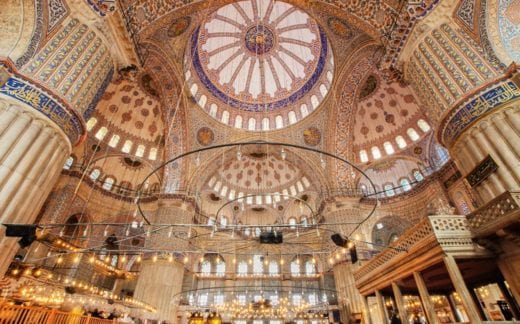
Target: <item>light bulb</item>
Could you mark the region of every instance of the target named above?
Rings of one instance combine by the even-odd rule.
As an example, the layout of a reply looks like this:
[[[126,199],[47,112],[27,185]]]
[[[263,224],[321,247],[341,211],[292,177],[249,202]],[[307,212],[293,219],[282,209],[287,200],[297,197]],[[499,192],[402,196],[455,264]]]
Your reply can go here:
[[[242,153],[240,149],[241,148],[239,148],[236,153],[236,157],[238,161],[241,161],[242,157]]]

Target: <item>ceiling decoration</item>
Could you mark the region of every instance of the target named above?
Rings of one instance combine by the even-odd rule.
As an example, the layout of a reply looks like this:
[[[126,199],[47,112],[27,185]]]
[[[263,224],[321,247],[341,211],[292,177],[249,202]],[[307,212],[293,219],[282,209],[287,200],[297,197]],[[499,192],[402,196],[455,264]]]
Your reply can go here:
[[[310,146],[314,146],[318,145],[321,141],[321,132],[315,127],[309,127],[303,131],[303,136],[305,144],[306,144]]]
[[[161,136],[163,128],[163,124],[161,116],[161,106],[157,98],[150,95],[156,93],[150,76],[146,74],[139,78],[140,82],[135,82],[124,79],[119,79],[112,82],[109,86],[101,99],[93,116],[98,120],[95,130],[102,126],[110,128],[111,132],[120,136],[122,143],[124,138],[130,138],[154,144],[157,138]],[[109,140],[109,136],[104,137]]]
[[[173,20],[171,24],[168,29],[167,34],[170,37],[175,37],[179,36],[185,32],[188,28],[190,25],[191,21],[191,17],[187,16],[185,16]]]
[[[333,57],[325,33],[307,13],[289,4],[279,1],[246,0],[224,6],[211,14],[199,28],[194,32],[186,59],[186,80],[191,93],[199,105],[215,118],[224,123],[240,128],[251,130],[267,130],[278,129],[301,120],[318,107],[329,91],[333,75]]]

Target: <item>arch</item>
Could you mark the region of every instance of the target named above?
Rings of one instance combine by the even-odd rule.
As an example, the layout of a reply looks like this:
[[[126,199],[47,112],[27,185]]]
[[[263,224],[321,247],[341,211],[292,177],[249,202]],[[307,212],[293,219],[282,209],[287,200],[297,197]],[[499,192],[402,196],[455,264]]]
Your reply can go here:
[[[150,150],[148,157],[150,160],[155,161],[157,157],[157,148],[153,147]]]
[[[108,144],[110,147],[115,148],[119,142],[120,140],[120,136],[115,134],[111,137],[111,138]]]
[[[226,110],[224,111],[223,111],[222,115],[221,120],[223,123],[228,124],[229,122],[229,116],[230,116],[228,111]]]
[[[374,246],[374,249],[381,250],[385,247],[390,244],[394,241],[396,236],[398,237],[402,235],[406,230],[413,225],[406,219],[398,216],[388,215],[390,216],[385,216],[376,221],[372,228],[372,241],[380,245],[381,246]]]
[[[138,146],[136,150],[135,155],[135,156],[139,157],[143,157],[145,152],[146,147],[144,146],[146,145],[141,144],[139,145]]]
[[[404,138],[402,138],[404,137],[400,135],[396,137],[395,140],[397,144],[400,149],[403,149],[407,147],[407,144]]]
[[[371,149],[372,157],[377,160],[381,158],[381,153],[378,147],[374,146]]]
[[[115,179],[113,177],[109,176],[108,176],[104,179],[102,187],[104,190],[111,191],[115,182]]]
[[[408,191],[412,189],[412,187],[410,183],[409,179],[405,178],[401,178],[399,183],[403,191]]]
[[[243,121],[242,116],[238,115],[235,117],[234,126],[236,128],[242,128],[242,125]]]
[[[66,160],[63,166],[63,169],[66,170],[70,170],[73,165],[74,161],[74,157],[73,156],[69,156]]]
[[[362,150],[359,152],[360,160],[360,161],[364,163],[364,162],[368,162],[368,155],[366,151],[367,150]]]
[[[262,119],[262,130],[266,131],[269,130],[270,130],[270,122],[269,118],[266,117]]]
[[[95,137],[95,138],[99,140],[103,140],[106,135],[108,131],[108,129],[104,126],[103,126],[96,132]]]
[[[407,129],[407,134],[410,139],[415,142],[416,141],[419,139],[419,135],[418,134],[415,130],[416,129],[410,128]]]
[[[94,182],[98,180],[101,175],[101,170],[99,168],[95,168],[90,172],[89,177]]]
[[[392,144],[388,141],[387,141],[383,143],[384,147],[384,148],[387,155],[391,155],[395,153],[395,151]]]
[[[248,130],[253,131],[256,129],[256,122],[255,118],[251,117],[250,119],[249,117],[248,124]]]
[[[417,122],[418,127],[425,133],[426,133],[431,130],[431,128],[429,124],[423,119],[419,119]]]
[[[277,115],[275,118],[275,125],[276,129],[280,129],[283,128],[284,124],[283,126],[283,117],[281,115]]]
[[[94,117],[92,117],[87,121],[86,125],[87,131],[91,131],[93,128],[97,123],[97,119]]]
[[[121,149],[122,152],[125,153],[130,153],[131,149],[132,149],[133,143],[131,140],[126,140],[124,143],[123,147]]]

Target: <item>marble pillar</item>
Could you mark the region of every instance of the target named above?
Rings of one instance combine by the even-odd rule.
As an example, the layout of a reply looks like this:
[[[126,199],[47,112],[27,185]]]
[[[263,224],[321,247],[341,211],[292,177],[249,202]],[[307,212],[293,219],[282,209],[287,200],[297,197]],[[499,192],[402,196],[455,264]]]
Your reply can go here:
[[[71,144],[69,139],[59,127],[52,121],[32,108],[11,99],[0,94],[0,147],[0,223],[5,224],[13,223],[20,224],[29,224],[33,222],[57,179],[63,166],[64,162],[71,152]],[[19,238],[5,238],[5,230],[3,226],[0,230],[0,275],[4,274],[17,250]]]
[[[406,310],[404,304],[404,302],[400,287],[394,282],[392,282],[392,288],[394,296],[394,297],[401,321],[405,321],[407,319],[407,315]]]
[[[480,316],[479,318],[477,307],[473,301],[459,269],[453,256],[448,254],[444,258],[444,263],[452,282],[454,287],[461,299],[464,307],[469,318],[472,323],[480,321]]]
[[[434,305],[432,304],[428,290],[421,273],[417,272],[414,272],[413,275],[416,285],[417,286],[425,314],[430,324],[438,324],[440,323],[434,309]]]
[[[356,287],[353,275],[355,265],[353,265],[349,262],[342,262],[334,265],[333,270],[336,288],[339,299],[345,307],[345,315],[347,319],[355,313],[363,313],[363,298]]]
[[[146,301],[149,304],[157,308],[157,313],[153,314],[159,322],[164,321],[175,323],[177,316],[177,306],[174,301],[174,297],[182,291],[182,286],[184,271],[184,265],[176,261],[160,260],[154,261],[150,259],[143,261],[134,294],[135,299]]]

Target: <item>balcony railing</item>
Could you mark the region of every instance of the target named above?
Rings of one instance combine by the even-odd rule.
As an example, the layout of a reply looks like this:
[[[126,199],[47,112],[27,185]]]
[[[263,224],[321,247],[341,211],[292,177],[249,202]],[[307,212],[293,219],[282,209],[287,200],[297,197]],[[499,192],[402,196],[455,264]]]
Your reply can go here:
[[[0,324],[6,323],[27,323],[50,324],[64,324],[68,323],[87,324],[109,324],[116,323],[116,320],[102,319],[88,316],[78,315],[46,308],[30,306],[31,307],[6,304],[1,306],[0,307]]]
[[[357,286],[362,287],[366,285],[371,285],[378,281],[385,281],[385,275],[402,272],[401,266],[411,263],[415,261],[422,260],[421,262],[415,262],[414,264],[433,262],[440,261],[445,253],[449,253],[453,255],[487,255],[485,250],[479,249],[472,239],[472,234],[470,230],[465,216],[457,215],[434,215],[424,219],[406,232],[396,241],[380,253],[360,267],[354,274]]]
[[[482,237],[493,234],[497,231],[520,221],[520,191],[506,191],[475,211],[466,216],[471,230],[476,238]]]

